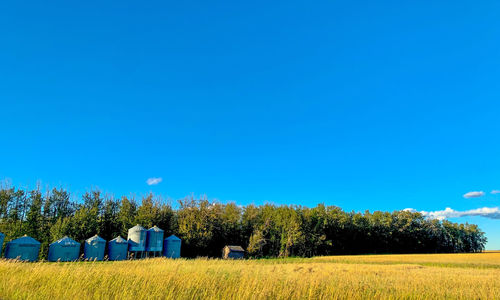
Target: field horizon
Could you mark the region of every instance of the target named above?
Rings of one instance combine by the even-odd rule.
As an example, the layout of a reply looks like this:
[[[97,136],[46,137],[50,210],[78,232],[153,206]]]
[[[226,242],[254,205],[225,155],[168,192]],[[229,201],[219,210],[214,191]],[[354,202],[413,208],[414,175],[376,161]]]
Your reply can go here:
[[[0,296],[4,299],[86,299],[90,298],[105,299],[308,299],[430,299],[500,299],[500,251],[461,254],[404,254],[323,256],[308,258],[293,257],[289,258],[227,260],[203,258],[181,259],[154,258],[112,262],[26,263],[4,260],[0,260],[0,271],[3,275],[0,284]]]

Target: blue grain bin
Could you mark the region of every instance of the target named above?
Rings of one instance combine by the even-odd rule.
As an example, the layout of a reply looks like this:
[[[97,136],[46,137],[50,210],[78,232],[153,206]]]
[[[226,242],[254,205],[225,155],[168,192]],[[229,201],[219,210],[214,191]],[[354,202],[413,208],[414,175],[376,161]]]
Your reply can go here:
[[[151,252],[160,252],[162,251],[163,243],[164,231],[156,226],[154,226],[147,231],[147,236],[146,251]]]
[[[66,236],[61,239],[49,245],[49,249],[48,256],[48,261],[54,262],[58,261],[65,262],[70,261],[74,261],[78,260],[80,252],[80,243],[77,242]]]
[[[0,232],[0,253],[1,255],[4,240],[5,236],[4,234]]]
[[[142,227],[143,226],[137,225],[128,230],[128,237],[129,251],[136,252],[145,251],[146,249],[147,230]]]
[[[40,249],[40,243],[34,239],[25,235],[26,236],[13,240],[6,245],[5,252],[5,258],[10,259],[17,259],[27,261],[37,261]]]
[[[127,240],[126,240],[120,236],[118,236],[118,237],[108,242],[108,256],[110,261],[124,260],[127,258],[128,250],[128,244]]]
[[[180,258],[181,244],[181,239],[175,236],[176,235],[171,235],[171,236],[165,239],[164,241],[163,256],[171,258]]]
[[[84,258],[88,260],[93,260],[102,261],[104,258],[104,254],[106,246],[106,240],[103,239],[97,235],[94,236],[86,240],[84,246]]]

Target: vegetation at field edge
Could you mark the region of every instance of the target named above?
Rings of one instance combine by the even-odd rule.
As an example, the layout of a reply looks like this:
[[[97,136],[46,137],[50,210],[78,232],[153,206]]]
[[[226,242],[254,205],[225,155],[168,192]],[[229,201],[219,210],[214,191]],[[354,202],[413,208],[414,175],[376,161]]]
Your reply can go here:
[[[188,198],[179,200],[176,209],[160,197],[150,194],[138,199],[125,197],[115,198],[94,190],[84,193],[81,198],[73,201],[70,192],[64,189],[54,189],[43,192],[39,189],[25,190],[0,184],[0,231],[6,235],[5,242],[27,234],[41,242],[41,257],[46,259],[49,244],[65,236],[69,236],[80,243],[96,234],[109,241],[119,235],[126,238],[128,229],[137,224],[148,228],[157,225],[165,231],[165,235],[175,234],[182,239],[182,256],[187,257],[207,256],[220,257],[222,248],[226,245],[241,245],[251,257],[284,257],[295,256],[308,257],[322,255],[383,253],[434,253],[477,252],[483,250],[486,240],[483,232],[475,224],[461,224],[424,218],[421,214],[407,211],[381,212],[347,212],[336,206],[318,205],[312,208],[290,205],[277,206],[272,204],[239,206],[234,203],[223,204],[203,199]]]

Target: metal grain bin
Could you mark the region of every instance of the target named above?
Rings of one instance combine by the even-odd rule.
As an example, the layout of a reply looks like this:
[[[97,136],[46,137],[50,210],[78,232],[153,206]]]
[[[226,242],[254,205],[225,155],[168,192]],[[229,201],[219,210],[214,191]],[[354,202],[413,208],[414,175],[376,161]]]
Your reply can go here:
[[[58,261],[65,262],[70,261],[74,261],[78,260],[80,252],[80,243],[77,242],[66,236],[61,239],[49,245],[49,249],[48,256],[48,261],[54,262]]]
[[[108,242],[108,256],[111,261],[123,260],[127,259],[128,249],[128,244],[127,240],[126,240],[120,236],[118,236],[118,237]]]
[[[25,235],[26,236],[13,240],[6,245],[5,252],[5,258],[10,259],[17,259],[27,261],[37,261],[40,249],[40,243],[34,239]]]
[[[171,258],[180,258],[181,244],[181,239],[175,236],[176,235],[171,235],[171,236],[165,239],[164,242],[163,252],[163,256]]]
[[[0,253],[1,255],[4,240],[5,236],[4,234],[0,232]]]
[[[97,235],[94,236],[86,240],[84,246],[84,258],[88,260],[93,260],[102,261],[104,258],[104,254],[106,246],[106,240],[103,239]]]
[[[147,236],[146,251],[151,252],[160,252],[162,251],[163,243],[164,231],[156,226],[154,226],[147,231]]]
[[[137,225],[128,230],[128,237],[129,251],[135,252],[139,252],[147,250],[146,249],[147,230],[142,227],[143,226]]]

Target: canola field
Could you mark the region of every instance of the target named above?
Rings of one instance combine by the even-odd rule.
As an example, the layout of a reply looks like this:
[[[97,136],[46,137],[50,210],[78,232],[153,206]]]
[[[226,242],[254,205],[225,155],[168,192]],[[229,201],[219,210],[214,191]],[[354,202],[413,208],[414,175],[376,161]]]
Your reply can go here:
[[[175,260],[160,258],[117,262],[27,263],[0,260],[0,299],[235,299],[500,299],[500,251],[471,254],[368,255],[362,256],[337,256],[301,258],[244,260],[239,261],[212,259],[181,259]]]

